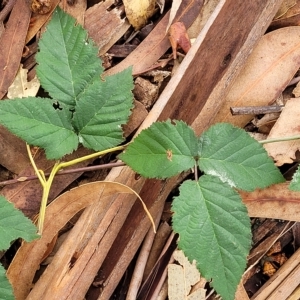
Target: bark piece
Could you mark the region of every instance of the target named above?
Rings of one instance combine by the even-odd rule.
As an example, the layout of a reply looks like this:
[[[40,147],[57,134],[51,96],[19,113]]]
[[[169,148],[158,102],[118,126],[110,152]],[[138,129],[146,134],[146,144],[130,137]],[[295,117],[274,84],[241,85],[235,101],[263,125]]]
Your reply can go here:
[[[126,19],[121,17],[121,10],[114,8],[108,12],[108,8],[114,4],[114,0],[107,0],[99,3],[86,10],[85,15],[85,21],[84,26],[88,33],[90,38],[92,38],[99,48],[99,55],[105,54],[110,47],[118,40],[119,40],[128,29],[130,25]]]
[[[146,117],[147,117],[148,113],[148,112],[144,106],[143,104],[142,104],[138,101],[134,101],[134,108],[128,122],[123,128],[124,132],[124,136],[128,136],[138,128]]]
[[[2,99],[7,92],[8,88],[12,83],[17,73],[19,68],[23,50],[25,43],[25,39],[29,24],[30,20],[31,12],[28,3],[24,0],[17,0],[17,1],[10,15],[10,17],[7,23],[5,32],[1,35],[0,42],[1,47],[0,48],[0,99]]]

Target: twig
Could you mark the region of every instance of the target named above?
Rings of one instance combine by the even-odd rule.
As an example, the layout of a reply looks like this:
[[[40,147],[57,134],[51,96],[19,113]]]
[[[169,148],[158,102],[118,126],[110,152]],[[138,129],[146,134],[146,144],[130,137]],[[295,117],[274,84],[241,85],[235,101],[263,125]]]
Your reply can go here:
[[[83,172],[88,172],[103,169],[117,167],[126,165],[122,162],[116,162],[114,163],[110,163],[94,166],[90,166],[86,167],[76,168],[68,170],[63,170],[59,171],[56,175],[62,175],[74,173]],[[26,181],[34,180],[38,179],[37,175],[33,175],[29,176],[23,176],[13,179],[0,182],[0,186],[4,186],[7,185],[21,182]],[[50,173],[45,173],[45,177],[49,177]]]
[[[270,113],[281,112],[284,107],[284,105],[278,105],[274,106],[255,106],[237,107],[231,107],[230,110],[232,115],[252,115],[265,114]]]
[[[294,136],[290,136],[286,137],[276,138],[269,139],[258,141],[258,143],[264,144],[277,142],[288,141],[300,139],[300,135],[296,135]]]
[[[198,169],[197,162],[195,162],[194,171],[195,181],[198,181]]]

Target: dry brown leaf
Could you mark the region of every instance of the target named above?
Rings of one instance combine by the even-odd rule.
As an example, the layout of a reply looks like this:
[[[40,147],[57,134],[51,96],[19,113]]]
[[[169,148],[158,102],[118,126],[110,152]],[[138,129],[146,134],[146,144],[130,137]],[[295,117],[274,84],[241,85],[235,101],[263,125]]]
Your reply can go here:
[[[188,52],[191,47],[191,43],[184,24],[181,22],[176,22],[170,26],[169,33],[169,38],[172,48],[173,54],[173,58],[176,59],[177,55],[177,49],[180,48],[186,53]]]
[[[273,20],[269,27],[269,31],[284,27],[291,26],[296,26],[300,25],[300,1],[298,0],[297,0],[295,5],[288,9],[285,14],[283,14],[280,18]]]
[[[266,218],[283,219],[281,220],[295,221],[300,222],[300,193],[298,192],[288,190],[289,183],[287,182],[285,183],[277,184],[264,189],[259,189],[252,192],[239,191],[240,196],[241,196],[244,203],[247,207],[249,216],[252,217]]]
[[[148,20],[155,12],[155,0],[123,0],[123,1],[125,8],[126,15],[130,23],[135,29],[135,30],[139,30],[141,28],[146,24]]]
[[[24,141],[14,135],[10,132],[4,127],[0,125],[0,164],[10,171],[18,175],[23,169],[29,165],[29,159],[26,153],[26,145]]]
[[[300,134],[300,126],[299,122],[300,116],[300,98],[295,98],[287,101],[287,102],[280,116],[268,135],[268,139],[281,138],[298,135]],[[297,140],[287,141],[265,144],[264,146],[269,155],[276,161],[276,165],[280,166],[286,163],[292,163],[296,157],[296,151],[300,150],[300,139]]]
[[[39,80],[38,80],[36,76],[29,83],[27,80],[27,76],[28,70],[22,68],[22,63],[20,66],[17,74],[14,81],[8,89],[7,97],[10,99],[16,98],[20,98],[32,96],[36,96],[37,93],[40,86]]]
[[[281,5],[279,9],[274,18],[274,19],[278,19],[280,18],[288,12],[286,11],[289,11],[292,7],[296,5],[297,1],[295,0],[284,0]]]
[[[290,81],[300,66],[300,27],[295,26],[278,29],[263,36],[249,57],[244,67],[233,84],[226,99],[214,122],[228,122],[242,127],[250,121],[253,116],[232,116],[230,112],[230,107],[243,106],[261,106],[268,105],[274,101],[279,96]]]
[[[134,101],[134,108],[132,112],[126,125],[123,126],[123,128],[124,136],[128,136],[138,128],[147,116],[148,114],[148,112],[143,104],[138,101]]]
[[[173,255],[175,260],[179,262],[180,265],[174,264],[168,264],[168,296],[170,300],[176,300],[187,299],[191,300],[193,299],[198,300],[205,299],[206,290],[202,288],[197,289],[197,290],[190,294],[191,288],[193,286],[200,281],[200,274],[196,267],[195,262],[191,264],[185,256],[182,250],[176,250]]]
[[[40,239],[30,243],[24,242],[15,256],[7,272],[8,277],[13,287],[16,299],[25,299],[31,289],[32,281],[36,271],[39,267],[44,255],[48,248],[48,244],[50,243],[61,228],[78,212],[89,205],[97,201],[101,201],[106,197],[120,193],[130,193],[129,189],[124,185],[112,182],[93,182],[73,189],[61,195],[47,207],[43,234]],[[71,249],[67,249],[65,253],[58,251],[58,255],[66,255],[70,256],[70,260],[77,255],[79,255],[82,245],[79,236],[77,248],[73,245]],[[55,260],[56,255],[53,260],[57,268],[66,270],[64,271],[69,273],[70,265],[64,266]],[[43,286],[38,288],[43,289],[47,287]],[[52,278],[55,279],[55,271]],[[36,289],[31,293],[37,293]],[[51,267],[53,271],[53,266],[51,262]],[[33,299],[43,299],[41,297]]]

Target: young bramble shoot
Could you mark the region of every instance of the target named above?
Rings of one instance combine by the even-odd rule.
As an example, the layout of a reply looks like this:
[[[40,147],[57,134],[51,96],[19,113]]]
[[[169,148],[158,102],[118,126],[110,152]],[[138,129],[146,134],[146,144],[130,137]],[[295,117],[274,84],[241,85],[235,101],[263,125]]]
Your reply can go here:
[[[229,124],[215,124],[198,138],[192,128],[182,121],[173,121],[157,122],[141,132],[129,145],[117,146],[124,141],[122,127],[127,122],[133,106],[133,81],[130,68],[113,76],[102,78],[103,68],[97,55],[98,49],[91,40],[87,38],[87,32],[58,7],[54,12],[45,32],[39,42],[39,52],[36,57],[37,63],[37,74],[42,86],[49,94],[51,98],[30,97],[25,99],[0,100],[0,123],[27,142],[28,155],[43,188],[43,194],[38,227],[41,234],[49,191],[56,173],[62,168],[115,151],[124,151],[118,157],[143,177],[165,179],[186,171],[199,168],[205,175],[182,183],[179,189],[180,193],[173,201],[173,228],[180,236],[178,245],[184,252],[190,261],[195,260],[201,273],[225,300],[234,299],[235,292],[247,262],[246,258],[251,244],[251,228],[247,210],[236,190],[240,189],[250,191],[284,181],[283,177],[262,146],[244,131]],[[0,236],[3,249],[7,248],[12,240],[21,237],[29,241],[36,238],[35,226],[2,197],[0,198]],[[57,161],[47,179],[42,171],[38,170],[30,151],[30,145],[38,146],[44,149],[48,159],[59,159],[77,149],[79,144],[98,152],[66,162]],[[3,270],[0,266],[0,298],[13,299],[12,292]],[[300,191],[299,169],[290,187]]]

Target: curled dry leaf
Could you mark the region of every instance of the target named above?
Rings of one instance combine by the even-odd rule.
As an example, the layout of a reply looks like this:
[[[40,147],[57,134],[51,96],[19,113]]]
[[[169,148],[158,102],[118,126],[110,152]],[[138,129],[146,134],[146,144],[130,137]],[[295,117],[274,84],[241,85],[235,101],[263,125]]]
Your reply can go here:
[[[295,0],[284,0],[281,5],[274,18],[274,19],[278,19],[280,18],[288,12],[292,7],[296,5],[297,1]]]
[[[185,53],[187,53],[191,47],[191,43],[187,33],[185,25],[181,22],[176,22],[170,26],[169,33],[169,39],[172,47],[173,53],[173,58],[176,59],[177,55],[177,51],[176,53],[177,48],[181,48]]]
[[[39,81],[36,76],[29,83],[27,80],[27,76],[28,70],[22,68],[22,65],[20,65],[19,69],[14,81],[8,89],[7,97],[10,99],[16,98],[20,98],[32,96],[36,96],[37,93],[40,86],[40,85]]]
[[[238,191],[244,203],[247,207],[248,211],[250,217],[269,218],[273,219],[279,219],[300,222],[300,192],[290,191],[289,188],[289,182],[284,182],[286,183],[276,184],[264,189],[259,189],[252,192]]]
[[[295,5],[286,8],[286,9],[287,10],[282,10],[283,13],[285,11],[285,13],[279,16],[281,17],[278,18],[273,20],[269,27],[270,31],[273,30],[289,26],[298,26],[300,23],[300,2],[299,0],[294,2]],[[291,6],[293,2],[291,1]]]
[[[298,135],[300,134],[300,126],[299,122],[300,116],[300,98],[297,98],[288,100],[279,118],[271,130],[269,134],[268,139],[281,138]],[[295,140],[287,141],[265,144],[264,146],[269,155],[276,161],[276,165],[280,166],[286,163],[292,163],[296,157],[296,151],[300,150],[300,140],[299,139]]]
[[[155,10],[155,0],[124,0],[123,3],[124,3],[126,15],[131,25],[137,30],[143,27],[147,22],[150,17],[154,14]]]
[[[214,121],[215,122],[228,122],[234,125],[242,127],[250,121],[253,116],[232,116],[230,112],[230,107],[243,106],[263,106],[268,105],[274,101],[280,95],[292,78],[300,66],[300,27],[295,26],[278,29],[263,36],[247,60],[243,69],[235,80]]]
[[[127,193],[134,194],[135,192],[122,184],[114,182],[93,182],[73,189],[61,195],[47,207],[43,234],[39,240],[36,240],[30,243],[24,242],[15,256],[7,272],[9,280],[13,286],[14,292],[16,299],[25,299],[32,287],[32,283],[35,273],[43,259],[44,255],[48,248],[48,244],[50,243],[61,228],[79,211],[97,201],[101,201],[106,197],[120,193]],[[78,250],[74,249],[68,249],[68,255],[70,255],[70,262],[73,255]],[[61,265],[60,268],[63,269],[68,270],[70,266]],[[67,255],[65,252],[63,255]]]

